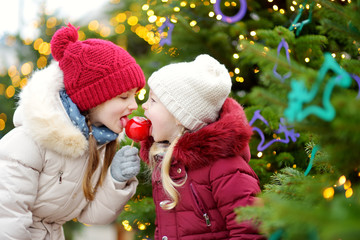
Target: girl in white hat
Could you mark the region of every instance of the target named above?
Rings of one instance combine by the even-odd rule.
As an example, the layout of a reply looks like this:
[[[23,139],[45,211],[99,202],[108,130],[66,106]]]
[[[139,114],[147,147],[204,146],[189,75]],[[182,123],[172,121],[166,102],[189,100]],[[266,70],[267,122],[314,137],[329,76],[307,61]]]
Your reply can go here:
[[[192,240],[207,239],[264,239],[250,223],[237,223],[234,208],[251,204],[260,190],[258,178],[248,163],[250,159],[249,142],[252,130],[248,123],[242,107],[234,100],[228,97],[231,89],[231,79],[226,68],[213,58],[208,55],[200,55],[194,61],[171,64],[164,67],[152,74],[148,81],[150,88],[149,98],[143,106],[145,116],[152,122],[151,137],[141,143],[141,149],[140,154],[144,161],[148,163],[152,171],[153,196],[156,209],[156,226],[155,239],[169,240],[180,239]]]

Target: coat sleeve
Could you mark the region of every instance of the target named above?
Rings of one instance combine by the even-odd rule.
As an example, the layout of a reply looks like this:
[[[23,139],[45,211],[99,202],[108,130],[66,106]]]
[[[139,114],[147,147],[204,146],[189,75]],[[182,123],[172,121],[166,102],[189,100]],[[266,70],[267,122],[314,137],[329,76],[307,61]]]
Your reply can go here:
[[[118,182],[112,178],[110,172],[110,168],[109,169],[105,181],[102,186],[98,188],[96,195],[94,200],[87,205],[78,218],[80,222],[91,225],[100,225],[109,224],[114,221],[121,212],[126,204],[135,193],[138,184],[138,180],[134,177],[130,179],[126,182]]]
[[[42,159],[40,150],[31,138],[24,133],[21,129],[15,128],[6,135],[0,141],[0,239],[11,239],[30,240],[31,236],[29,228],[33,221],[31,210],[34,204],[37,194],[37,190],[39,174],[42,168]]]
[[[237,157],[238,158],[220,160],[213,166],[210,175],[211,185],[214,199],[221,214],[226,223],[227,228],[230,234],[228,239],[258,239],[267,239],[263,236],[259,235],[256,229],[249,223],[244,222],[240,223],[236,222],[236,216],[234,209],[241,206],[251,205],[260,191],[259,182],[257,177],[248,164],[241,158]]]

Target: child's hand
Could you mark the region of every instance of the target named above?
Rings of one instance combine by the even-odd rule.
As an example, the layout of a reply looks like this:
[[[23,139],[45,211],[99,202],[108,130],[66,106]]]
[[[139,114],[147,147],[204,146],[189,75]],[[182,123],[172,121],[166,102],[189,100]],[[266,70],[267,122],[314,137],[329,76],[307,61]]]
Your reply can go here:
[[[112,177],[116,180],[120,182],[124,182],[135,176],[139,173],[140,169],[140,159],[138,155],[138,149],[135,147],[125,146],[119,150],[115,155],[112,162],[110,170],[111,174]]]

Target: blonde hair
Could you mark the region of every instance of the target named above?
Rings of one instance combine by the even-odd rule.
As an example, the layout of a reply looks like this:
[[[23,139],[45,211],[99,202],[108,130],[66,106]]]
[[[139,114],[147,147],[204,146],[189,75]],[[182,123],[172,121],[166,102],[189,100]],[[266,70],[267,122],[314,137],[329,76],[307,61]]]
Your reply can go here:
[[[164,190],[166,194],[171,200],[162,202],[161,207],[166,210],[172,209],[178,204],[179,200],[179,193],[176,189],[176,187],[180,187],[184,185],[187,179],[187,175],[181,182],[175,182],[171,179],[170,175],[170,171],[172,156],[174,148],[178,142],[178,141],[185,131],[184,127],[180,134],[174,139],[170,145],[165,145],[162,143],[155,143],[151,146],[149,154],[150,166],[152,173],[155,169],[156,164],[155,157],[157,154],[162,153],[166,151],[165,155],[162,160],[160,168],[161,172],[161,180]]]
[[[102,185],[106,176],[109,167],[116,152],[117,144],[116,140],[112,141],[106,145],[105,155],[104,162],[101,173],[100,178],[95,187],[93,189],[91,180],[94,173],[98,167],[100,160],[99,153],[97,147],[97,142],[94,136],[90,133],[89,140],[89,158],[87,167],[82,183],[83,191],[86,199],[90,201],[94,201],[96,191],[98,187]],[[90,132],[92,132],[92,127],[88,115],[86,117],[86,122]]]

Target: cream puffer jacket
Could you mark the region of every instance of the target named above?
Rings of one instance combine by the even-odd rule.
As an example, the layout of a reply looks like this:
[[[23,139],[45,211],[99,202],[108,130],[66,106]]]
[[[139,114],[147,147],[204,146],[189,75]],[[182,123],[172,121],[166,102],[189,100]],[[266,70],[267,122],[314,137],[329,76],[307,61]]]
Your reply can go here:
[[[115,220],[129,199],[134,195],[138,182],[135,177],[126,182],[118,182],[113,180],[109,172],[102,186],[98,188],[94,201],[89,202],[85,199],[82,188],[82,182],[88,159],[88,141],[78,129],[71,122],[61,102],[58,92],[64,88],[63,81],[63,76],[57,62],[53,62],[48,68],[35,72],[28,84],[21,92],[19,104],[14,116],[15,128],[0,140],[0,239],[12,239],[21,240],[34,239],[38,240],[47,239],[53,240],[64,239],[62,225],[67,221],[77,218],[80,222],[93,225],[110,223]],[[98,167],[93,177],[93,186],[98,181],[102,167]],[[105,146],[100,146],[101,158],[103,160]]]

